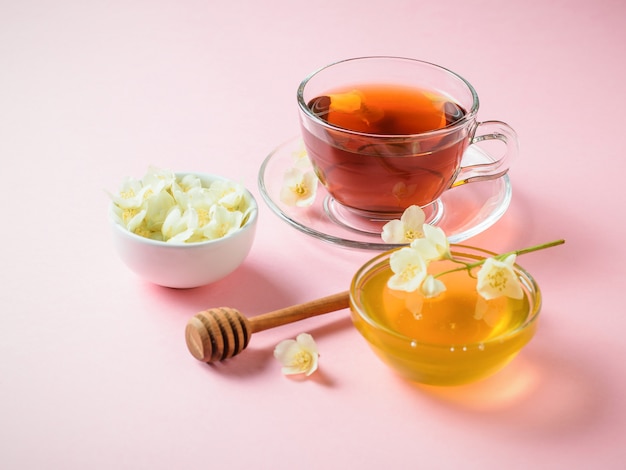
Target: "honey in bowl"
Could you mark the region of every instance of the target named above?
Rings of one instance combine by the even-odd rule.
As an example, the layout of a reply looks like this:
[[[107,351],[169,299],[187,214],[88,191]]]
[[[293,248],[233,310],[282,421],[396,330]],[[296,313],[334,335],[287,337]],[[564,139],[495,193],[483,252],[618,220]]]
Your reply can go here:
[[[492,374],[504,367],[534,335],[540,304],[540,292],[532,277],[517,265],[516,273],[520,278],[524,293],[521,299],[501,297],[487,301],[477,293],[475,273],[462,270],[443,275],[447,290],[435,298],[425,298],[419,291],[407,292],[390,289],[386,284],[391,275],[389,252],[378,256],[361,268],[353,280],[350,296],[353,322],[381,359],[403,376],[413,381],[433,385],[456,385],[474,381]],[[492,254],[474,248],[457,246],[453,250],[454,257],[471,263]],[[434,274],[460,266],[450,261],[439,261],[431,264],[430,272]]]

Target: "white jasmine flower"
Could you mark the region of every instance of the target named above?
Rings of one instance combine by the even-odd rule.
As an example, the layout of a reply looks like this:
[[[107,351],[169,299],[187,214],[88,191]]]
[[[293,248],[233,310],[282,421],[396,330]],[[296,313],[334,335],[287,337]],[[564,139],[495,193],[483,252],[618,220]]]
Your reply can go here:
[[[183,210],[190,206],[197,206],[205,204],[209,206],[216,202],[216,199],[211,200],[208,196],[207,192],[207,188],[203,188],[199,179],[194,176],[194,179],[185,181],[185,177],[181,181],[176,181],[171,188],[171,192],[176,202]]]
[[[516,254],[510,254],[503,260],[499,260],[495,258],[489,258],[485,261],[477,275],[477,290],[480,295],[487,300],[493,299],[501,296],[505,296],[517,299],[523,298],[524,293],[519,280],[514,270],[514,265],[516,258]]]
[[[147,213],[146,209],[133,208],[123,209],[122,215],[122,219],[123,223],[129,231],[134,232],[138,229],[139,226],[143,223]]]
[[[241,209],[246,203],[243,188],[239,185],[228,182],[218,181],[211,185],[210,191],[216,196],[218,204],[231,211],[241,210]]]
[[[150,232],[160,232],[163,224],[167,216],[176,203],[174,199],[168,191],[160,191],[157,193],[152,195],[143,203],[146,211],[145,218],[145,228]]]
[[[415,239],[410,246],[420,252],[422,256],[427,262],[434,261],[446,258],[450,259],[449,243],[447,238],[442,229],[425,224],[423,227],[424,237]]]
[[[407,208],[403,213],[400,219],[391,220],[383,226],[383,230],[381,236],[383,241],[387,243],[404,244],[410,243],[419,238],[424,237],[424,227],[425,215],[422,209],[418,206],[413,205]]]
[[[316,195],[318,180],[313,171],[304,172],[297,168],[292,168],[287,170],[284,176],[283,183],[280,194],[280,200],[289,206],[305,207],[313,204]]]
[[[189,201],[190,197],[190,194],[184,190],[176,181],[171,187],[169,192],[170,192],[179,208],[182,210],[190,205]]]
[[[169,213],[162,225],[162,232],[164,240],[173,243],[180,243],[185,242],[190,238],[191,238],[198,227],[198,216],[197,212],[194,208],[190,208],[182,213],[181,209],[176,205]]]
[[[243,226],[246,222],[252,210],[251,200],[251,196],[246,192],[242,191],[241,207],[239,209],[243,214],[241,225]]]
[[[319,356],[316,344],[311,334],[303,333],[298,335],[295,340],[291,339],[280,342],[276,347],[274,351],[274,356],[283,365],[282,370],[283,374],[287,375],[300,374],[310,375],[318,369],[318,358]]]
[[[151,166],[145,176],[143,177],[142,181],[142,185],[151,187],[157,192],[164,190],[169,189],[172,185],[175,182],[176,178],[173,172],[167,170],[163,170],[156,167]]]
[[[145,194],[150,188],[150,186],[144,186],[141,181],[127,177],[122,183],[117,195],[112,195],[113,202],[119,207],[124,209],[133,208],[140,208],[143,203]]]
[[[203,230],[204,236],[208,239],[215,239],[223,237],[231,233],[241,227],[243,218],[243,214],[238,211],[232,212],[225,208],[219,205],[216,205],[211,208],[209,215],[210,220]]]
[[[424,236],[431,244],[434,248],[437,253],[437,257],[432,259],[442,259],[450,257],[450,250],[449,241],[444,231],[439,227],[435,227],[426,223],[423,227]]]
[[[201,179],[197,175],[193,174],[186,174],[177,180],[177,184],[183,191],[188,192],[193,189],[198,189],[203,187]]]
[[[409,247],[405,247],[393,252],[390,256],[389,262],[391,270],[394,274],[390,277],[387,284],[389,288],[409,292],[413,292],[418,289],[426,277],[427,273],[427,264],[419,251]]]
[[[436,297],[445,291],[446,287],[442,281],[433,277],[431,274],[427,275],[422,284],[421,289],[422,294],[427,298],[432,298]]]
[[[123,208],[115,204],[112,207],[112,215],[116,222],[124,227],[128,230],[128,222],[142,210],[139,208]]]

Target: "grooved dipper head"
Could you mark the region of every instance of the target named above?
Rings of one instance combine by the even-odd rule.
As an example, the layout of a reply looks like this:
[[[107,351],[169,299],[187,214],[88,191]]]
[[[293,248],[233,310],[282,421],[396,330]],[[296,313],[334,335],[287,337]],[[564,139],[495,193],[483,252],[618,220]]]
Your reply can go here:
[[[249,322],[238,310],[226,307],[213,308],[200,312],[190,319],[186,327],[185,333],[186,343],[191,354],[198,360],[209,363],[220,361],[234,356],[247,347],[251,334],[251,330]]]

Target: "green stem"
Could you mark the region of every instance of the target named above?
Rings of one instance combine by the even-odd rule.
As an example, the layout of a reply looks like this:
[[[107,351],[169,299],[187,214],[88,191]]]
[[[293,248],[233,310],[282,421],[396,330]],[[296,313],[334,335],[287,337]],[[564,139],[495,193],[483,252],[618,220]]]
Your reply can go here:
[[[494,256],[495,259],[502,260],[513,254],[517,255],[517,256],[541,250],[560,245],[565,243],[565,239],[560,239],[551,242],[540,244]],[[469,272],[474,268],[484,264],[487,258],[481,260],[473,263],[467,263],[450,257],[449,260],[455,262],[462,264],[463,266],[442,272],[435,275],[435,278],[451,273],[466,270]]]
[[[561,239],[542,244],[537,245],[530,247],[514,251],[504,255],[499,255],[505,257],[511,254],[521,255],[524,254],[544,249],[560,245],[565,243],[565,239]]]

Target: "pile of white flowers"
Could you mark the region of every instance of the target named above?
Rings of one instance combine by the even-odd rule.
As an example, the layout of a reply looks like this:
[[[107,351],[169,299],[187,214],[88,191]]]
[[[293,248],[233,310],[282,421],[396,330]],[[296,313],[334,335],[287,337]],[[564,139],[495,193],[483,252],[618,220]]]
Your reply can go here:
[[[251,203],[248,194],[241,185],[229,181],[215,180],[208,187],[204,186],[200,178],[195,174],[177,175],[172,172],[151,167],[142,179],[125,178],[118,193],[110,195],[113,201],[113,216],[116,222],[131,232],[144,237],[170,243],[194,243],[218,239],[239,230],[247,222],[251,208]]]

